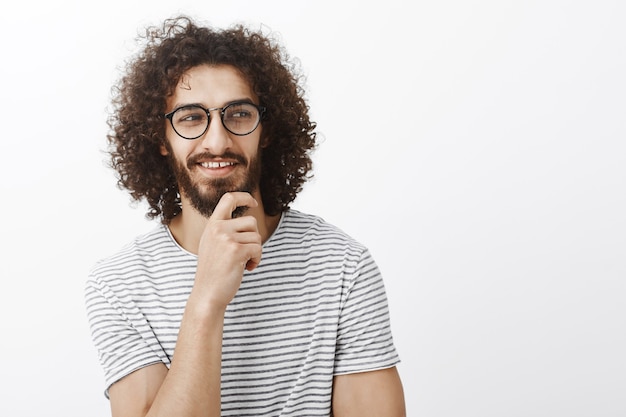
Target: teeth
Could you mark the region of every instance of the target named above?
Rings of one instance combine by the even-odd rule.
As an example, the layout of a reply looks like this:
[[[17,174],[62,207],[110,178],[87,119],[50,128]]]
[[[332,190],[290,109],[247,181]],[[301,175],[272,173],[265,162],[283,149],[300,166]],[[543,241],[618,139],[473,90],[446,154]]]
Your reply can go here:
[[[207,168],[213,169],[217,168],[221,168],[234,165],[234,163],[232,162],[202,162],[201,165],[202,167]]]

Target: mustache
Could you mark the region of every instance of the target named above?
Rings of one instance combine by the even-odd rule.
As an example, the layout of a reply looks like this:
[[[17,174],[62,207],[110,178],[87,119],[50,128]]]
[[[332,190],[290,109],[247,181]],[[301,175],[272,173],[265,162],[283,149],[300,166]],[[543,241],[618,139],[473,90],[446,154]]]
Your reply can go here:
[[[222,154],[218,155],[213,154],[210,152],[203,152],[190,156],[187,160],[187,168],[191,169],[201,161],[205,161],[209,159],[218,159],[216,158],[233,160],[243,165],[247,165],[248,161],[244,156],[230,152],[226,152]]]

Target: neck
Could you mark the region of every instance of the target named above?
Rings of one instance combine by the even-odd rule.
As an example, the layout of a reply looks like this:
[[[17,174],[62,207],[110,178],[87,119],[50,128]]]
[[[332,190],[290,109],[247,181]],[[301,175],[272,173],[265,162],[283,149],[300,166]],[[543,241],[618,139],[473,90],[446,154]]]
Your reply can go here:
[[[191,206],[187,200],[182,198],[182,212],[171,221],[169,228],[173,236],[180,246],[192,253],[197,254],[200,239],[209,219],[199,213],[196,209]],[[267,241],[277,227],[280,219],[280,214],[275,216],[268,216],[264,211],[260,194],[256,193],[252,194],[259,204],[257,207],[247,209],[245,216],[253,216],[257,220],[258,230],[261,236],[263,243]]]

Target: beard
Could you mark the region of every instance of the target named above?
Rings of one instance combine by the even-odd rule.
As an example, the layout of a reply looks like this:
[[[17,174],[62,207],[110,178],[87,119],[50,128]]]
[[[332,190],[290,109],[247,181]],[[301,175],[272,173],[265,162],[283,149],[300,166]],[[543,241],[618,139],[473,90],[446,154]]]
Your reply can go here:
[[[209,159],[216,156],[209,153],[196,154],[189,157],[185,163],[175,158],[170,150],[169,154],[170,164],[174,172],[178,185],[180,194],[185,196],[189,201],[192,207],[202,215],[208,218],[213,214],[216,206],[224,194],[228,192],[243,192],[252,193],[257,190],[261,174],[261,168],[259,155],[252,158],[249,162],[243,156],[227,152],[220,156],[224,158],[236,160],[239,166],[247,167],[244,173],[234,172],[226,178],[202,178],[196,181],[192,177],[192,172],[198,168],[198,160]],[[236,208],[232,213],[233,218],[243,216],[249,207],[242,206]]]

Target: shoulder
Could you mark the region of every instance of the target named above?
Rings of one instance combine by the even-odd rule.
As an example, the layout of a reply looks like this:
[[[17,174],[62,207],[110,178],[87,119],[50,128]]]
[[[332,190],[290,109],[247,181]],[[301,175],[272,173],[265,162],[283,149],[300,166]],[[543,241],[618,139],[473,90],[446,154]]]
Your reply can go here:
[[[311,243],[347,246],[364,251],[367,249],[364,246],[337,226],[330,223],[318,216],[291,209],[286,211],[280,224],[276,238],[281,241],[295,241],[299,243]]]
[[[150,231],[144,234],[138,236],[115,253],[98,261],[91,269],[89,274],[91,278],[105,278],[111,276],[127,275],[131,271],[148,267],[169,254],[173,254],[179,252],[177,246],[174,242],[166,226],[162,225],[158,225]]]
[[[266,260],[275,258],[282,263],[292,261],[300,263],[305,262],[317,263],[327,269],[338,268],[345,272],[357,271],[364,262],[369,263],[371,256],[367,248],[341,229],[318,216],[290,209],[284,213],[278,228],[268,243],[264,247],[264,256]]]

